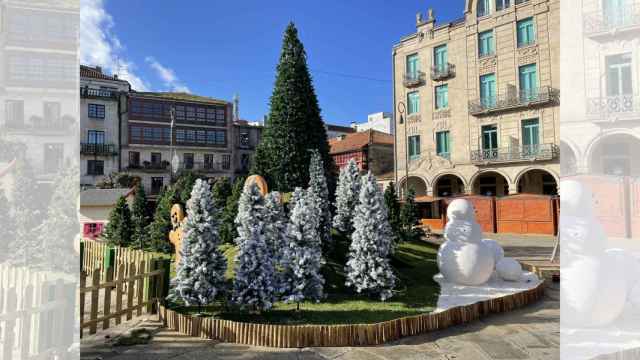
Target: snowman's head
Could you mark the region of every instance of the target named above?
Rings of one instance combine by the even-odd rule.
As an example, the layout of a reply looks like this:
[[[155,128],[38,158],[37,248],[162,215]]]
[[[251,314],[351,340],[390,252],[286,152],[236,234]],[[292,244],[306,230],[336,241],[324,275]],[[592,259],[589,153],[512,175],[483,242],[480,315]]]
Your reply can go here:
[[[459,220],[450,220],[447,224],[445,228],[444,234],[446,239],[451,241],[472,242],[480,242],[482,235],[480,225],[473,221]]]
[[[447,217],[452,220],[466,220],[471,221],[475,219],[474,209],[472,204],[468,200],[462,199],[456,199],[451,202],[448,206],[447,211]]]

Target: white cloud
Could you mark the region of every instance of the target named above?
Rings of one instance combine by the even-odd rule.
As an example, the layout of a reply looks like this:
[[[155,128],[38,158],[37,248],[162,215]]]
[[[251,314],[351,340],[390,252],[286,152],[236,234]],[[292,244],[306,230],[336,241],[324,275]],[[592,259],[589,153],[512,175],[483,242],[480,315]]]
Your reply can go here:
[[[190,89],[178,78],[173,70],[163,65],[159,62],[152,56],[148,56],[145,60],[149,65],[150,67],[154,69],[160,78],[164,83],[165,87],[173,91],[191,93]]]
[[[82,64],[93,65],[99,65],[104,69],[112,73],[117,73],[120,78],[129,81],[133,89],[141,91],[147,91],[149,87],[148,83],[134,73],[136,68],[134,63],[126,59],[123,54],[123,47],[120,41],[113,33],[114,22],[110,14],[105,11],[103,0],[80,0],[80,60]]]

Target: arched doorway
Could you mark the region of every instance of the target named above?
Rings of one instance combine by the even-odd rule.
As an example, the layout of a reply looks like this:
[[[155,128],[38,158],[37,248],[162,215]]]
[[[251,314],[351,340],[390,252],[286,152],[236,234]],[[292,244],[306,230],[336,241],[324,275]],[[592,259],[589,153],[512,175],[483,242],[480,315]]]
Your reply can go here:
[[[640,153],[640,140],[633,136],[628,134],[613,134],[602,139],[596,144],[591,152],[590,163],[591,172],[595,174],[599,174],[621,176],[640,176],[640,158],[636,155]]]
[[[409,176],[406,182],[406,187],[404,181],[400,190],[401,196],[404,197],[405,189],[413,189],[416,196],[423,196],[427,195],[427,186],[425,182],[422,178],[415,176]]]
[[[570,146],[563,142],[560,142],[560,160],[561,176],[569,176],[573,175],[577,173],[577,159],[576,155]]]
[[[555,177],[547,171],[540,169],[531,169],[522,174],[517,181],[518,193],[523,193],[543,195],[558,195],[558,186]]]
[[[472,188],[473,194],[489,196],[505,196],[509,194],[509,184],[507,179],[499,173],[494,171],[488,171],[477,175],[473,181]]]
[[[459,177],[455,175],[451,174],[445,174],[438,178],[434,183],[434,196],[444,197],[462,194],[465,192],[464,184],[463,180]]]

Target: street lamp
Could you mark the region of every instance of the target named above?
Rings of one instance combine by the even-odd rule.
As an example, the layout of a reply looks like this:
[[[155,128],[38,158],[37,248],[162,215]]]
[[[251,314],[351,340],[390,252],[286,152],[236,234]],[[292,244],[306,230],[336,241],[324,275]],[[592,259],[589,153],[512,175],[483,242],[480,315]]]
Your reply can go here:
[[[176,111],[174,106],[172,105],[170,109],[170,115],[171,119],[170,128],[170,154],[171,162],[170,164],[171,168],[171,172],[170,176],[171,178],[171,182],[173,182],[174,176],[177,173],[179,165],[179,159],[177,155],[174,150],[174,137],[175,115]]]
[[[404,115],[406,108],[404,102],[400,101],[397,106],[398,113],[400,113],[399,124],[404,124],[404,136],[405,150],[404,148],[405,156],[405,173],[404,196],[406,196],[408,188],[408,154],[407,131],[407,125],[404,119]]]

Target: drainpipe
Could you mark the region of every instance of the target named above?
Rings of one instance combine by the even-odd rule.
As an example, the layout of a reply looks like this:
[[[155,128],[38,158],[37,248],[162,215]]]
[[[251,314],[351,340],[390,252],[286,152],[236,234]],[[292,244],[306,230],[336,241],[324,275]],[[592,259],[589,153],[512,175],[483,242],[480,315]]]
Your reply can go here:
[[[393,49],[392,54],[392,96],[393,100],[392,109],[392,113],[394,140],[394,172],[396,191],[398,191],[398,172],[397,149],[397,135],[396,118],[397,120],[396,113],[396,98],[395,75],[395,63],[396,51],[397,50]]]

